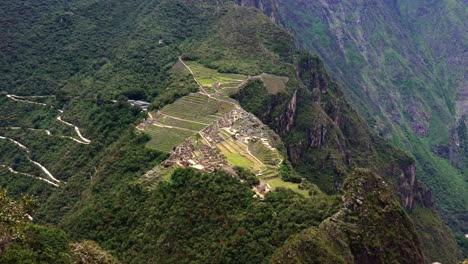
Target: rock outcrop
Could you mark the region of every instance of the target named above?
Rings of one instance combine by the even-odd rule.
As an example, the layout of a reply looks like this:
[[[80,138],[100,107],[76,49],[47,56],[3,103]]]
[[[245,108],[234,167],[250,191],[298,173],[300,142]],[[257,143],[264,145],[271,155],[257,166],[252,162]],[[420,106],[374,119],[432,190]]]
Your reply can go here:
[[[410,210],[415,206],[415,202],[418,202],[425,207],[430,208],[434,208],[434,205],[431,192],[427,186],[420,184],[416,177],[416,169],[415,162],[411,161],[409,164],[401,166],[402,173],[399,179],[398,184],[398,190],[403,196],[401,203],[405,209]]]
[[[417,264],[425,262],[420,243],[411,220],[399,204],[390,187],[381,177],[365,169],[356,169],[348,177],[343,184],[342,193],[343,206],[339,212],[322,222],[318,228],[311,228],[288,240],[283,247],[276,252],[272,259],[272,263],[310,263],[311,259],[319,260],[319,263],[367,263],[371,264],[388,263],[406,263]]]
[[[266,16],[267,15],[272,21],[277,22],[278,16],[277,8],[277,4],[270,0],[237,0],[237,3],[242,6],[254,7],[262,10]]]
[[[296,90],[293,95],[288,104],[285,110],[282,114],[279,121],[279,126],[282,127],[281,134],[287,134],[292,128],[294,124],[295,117],[297,109],[297,90]]]

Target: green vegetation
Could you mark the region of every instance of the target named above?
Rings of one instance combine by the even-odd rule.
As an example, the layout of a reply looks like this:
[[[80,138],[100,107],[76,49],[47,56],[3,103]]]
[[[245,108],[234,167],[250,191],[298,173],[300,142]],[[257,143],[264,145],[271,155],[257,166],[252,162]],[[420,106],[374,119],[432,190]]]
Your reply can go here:
[[[249,143],[249,144],[248,148],[251,153],[259,159],[262,163],[272,165],[278,165],[281,161],[281,157],[277,151],[275,150],[270,146],[269,147],[260,141],[258,141],[254,143]]]
[[[224,102],[216,100],[203,95],[197,94],[191,94],[180,99],[171,104],[164,107],[161,112],[168,115],[177,117],[183,119],[187,119],[189,120],[208,124],[222,116],[226,113],[233,109],[233,104]]]
[[[226,158],[228,162],[234,166],[242,167],[243,168],[250,169],[254,166],[252,162],[242,154],[238,153],[233,150],[229,149],[229,147],[223,146],[224,147],[220,147],[222,153]]]
[[[247,111],[259,115],[259,111],[267,102],[267,98],[264,96],[268,94],[268,90],[260,80],[256,80],[248,83],[243,89],[239,91],[239,94],[232,96],[238,100],[243,97],[250,99],[241,101],[241,106]]]
[[[282,179],[278,177],[274,177],[276,178],[264,179],[262,177],[261,181],[266,183],[269,184],[272,189],[278,190],[278,188],[282,188],[289,189],[293,190],[293,191],[303,195],[303,196],[308,197],[309,195],[309,190],[305,189],[298,184],[296,183],[287,182]]]
[[[195,123],[195,122],[188,121],[177,119],[167,116],[162,116],[161,118],[157,118],[157,122],[162,124],[164,125],[187,129],[190,130],[199,131],[205,128],[207,125],[203,123],[199,122]]]
[[[182,143],[189,137],[195,134],[195,132],[191,132],[189,131],[172,128],[161,127],[154,125],[144,130],[146,131],[144,132],[151,136],[151,138],[148,142],[146,146],[153,149],[165,152],[170,152],[173,148]]]
[[[401,207],[392,192],[380,177],[367,170],[358,169],[348,176],[343,186],[343,195],[344,203],[339,213],[323,221],[318,228],[310,228],[292,237],[276,252],[272,259],[274,263],[351,263],[356,261],[374,263],[398,262],[405,263],[424,263],[424,258],[419,245],[414,228],[405,212]],[[400,243],[404,243],[403,247]]]
[[[170,182],[161,182],[158,188],[148,193],[137,186],[121,188],[118,194],[111,190],[101,191],[115,198],[114,203],[103,202],[89,196],[94,202],[88,201],[89,207],[73,213],[72,218],[81,220],[76,222],[69,218],[63,227],[73,229],[78,237],[86,236],[80,231],[91,230],[98,226],[105,229],[86,234],[104,241],[102,245],[114,247],[122,261],[134,263],[149,262],[170,262],[182,260],[209,262],[262,262],[291,234],[311,225],[317,225],[321,220],[335,212],[335,206],[338,200],[332,197],[327,198],[307,199],[288,190],[282,189],[268,195],[264,203],[252,198],[253,193],[248,182],[244,183],[224,173],[202,174],[190,169],[178,169],[173,174]],[[97,186],[105,185],[119,178],[100,178],[101,183],[96,182]],[[113,231],[120,230],[117,236],[125,237],[126,243],[114,243],[116,235]],[[130,214],[115,214],[114,210],[123,205]],[[111,217],[107,225],[103,226],[101,218]],[[126,220],[127,226],[121,226],[119,222]],[[175,246],[170,248],[163,247],[168,243]],[[100,217],[95,218],[97,207]],[[136,250],[141,253],[137,255],[132,254]],[[122,234],[127,229],[130,235]],[[121,187],[127,185],[120,183]],[[130,215],[140,216],[135,218]],[[113,240],[107,240],[113,236]]]
[[[22,261],[53,263],[57,260],[67,263],[75,258],[108,261],[112,257],[96,249],[95,241],[124,263],[261,263],[270,261],[292,236],[320,226],[343,206],[336,187],[355,166],[369,167],[382,173],[395,190],[403,168],[412,160],[371,134],[343,99],[337,86],[329,82],[318,59],[307,59],[297,50],[291,37],[256,10],[209,1],[157,0],[115,1],[59,0],[48,3],[27,0],[3,3],[0,13],[6,22],[0,33],[3,44],[0,50],[0,86],[7,90],[0,97],[1,125],[54,129],[67,136],[72,130],[61,131],[55,121],[58,110],[12,102],[3,95],[7,93],[21,95],[56,95],[56,100],[45,100],[64,112],[63,119],[76,125],[93,144],[84,145],[65,139],[40,135],[39,131],[7,131],[8,135],[24,142],[31,150],[31,156],[68,184],[53,189],[28,177],[18,177],[0,167],[0,182],[15,198],[24,193],[34,194],[39,199],[37,211],[32,214],[36,223],[54,228],[19,223],[26,237],[11,244],[10,253],[0,255],[9,263],[20,257]],[[267,73],[289,78],[284,93],[270,94],[262,81],[249,82],[251,92],[236,97],[280,135],[293,166],[279,169],[266,167],[262,176],[254,179],[248,169],[235,178],[221,171],[205,174],[189,169],[163,170],[162,181],[147,183],[142,176],[168,157],[167,151],[190,135],[156,126],[149,127],[158,135],[152,137],[135,129],[146,116],[126,101],[129,97],[152,101],[152,108],[175,117],[208,124],[235,106],[197,94],[198,88],[192,77],[177,61],[179,56],[221,73],[252,75]],[[370,230],[382,237],[374,248],[394,255],[401,247],[417,253],[416,240],[408,226],[412,224],[395,202],[390,202],[390,217],[374,213],[365,224],[376,222]],[[3,162],[25,172],[32,170],[16,146],[2,140],[0,155]],[[260,180],[268,181],[276,190],[267,194],[263,202],[253,197],[252,185]],[[285,110],[297,88],[296,125],[289,125]],[[352,215],[347,220],[364,232],[369,228]],[[168,124],[194,128],[183,121],[157,117]],[[319,145],[312,144],[322,127],[328,130]],[[359,241],[353,240],[353,256],[363,256]],[[300,185],[291,183],[302,176],[310,180]],[[225,88],[237,82],[226,79],[220,87]],[[386,202],[373,191],[371,200]],[[318,183],[330,194],[322,193],[311,181]],[[397,224],[379,221],[383,219],[397,219]],[[396,237],[398,227],[404,230],[400,234],[401,244]],[[324,93],[317,92],[317,84]],[[385,238],[394,244],[384,243]],[[378,208],[377,202],[370,209]]]
[[[265,73],[264,73],[260,75],[260,77],[263,82],[269,93],[274,94],[281,92],[286,92],[286,84],[288,80],[288,78]]]
[[[220,73],[216,70],[207,68],[200,64],[196,62],[192,61],[187,61],[186,63],[189,68],[193,71],[195,77],[200,83],[204,88],[212,88],[216,86],[223,85],[237,86],[245,80],[247,76],[236,74],[228,74]]]
[[[89,264],[93,263],[100,264],[104,264],[119,263],[113,257],[103,250],[93,241],[88,241],[69,245],[70,241],[68,237],[63,231],[56,228],[41,226],[33,224],[29,218],[34,206],[34,200],[27,196],[23,196],[20,200],[15,200],[7,196],[7,192],[3,188],[0,192],[0,224],[0,263],[64,263]]]
[[[461,34],[467,23],[466,7],[462,1],[444,0],[432,3],[421,1],[379,1],[374,5],[344,1],[328,4],[318,1],[310,1],[306,3],[294,1],[281,1],[276,8],[277,19],[296,35],[299,41],[306,49],[319,55],[324,61],[334,79],[341,84],[347,98],[363,117],[374,131],[391,140],[394,145],[405,150],[417,160],[417,176],[432,189],[436,204],[444,219],[460,237],[466,232],[466,213],[459,214],[468,210],[468,188],[466,170],[466,149],[457,146],[453,137],[466,138],[467,132],[454,135],[457,125],[466,123],[466,119],[458,120],[466,109],[456,109],[457,101],[463,100],[463,92],[466,76],[466,61],[457,60],[463,56],[466,45],[466,34]],[[440,156],[433,152],[436,146],[443,146],[452,154],[448,156]],[[356,23],[356,21],[366,21],[369,23]],[[466,246],[464,254],[468,254]],[[441,261],[434,257],[433,261]]]

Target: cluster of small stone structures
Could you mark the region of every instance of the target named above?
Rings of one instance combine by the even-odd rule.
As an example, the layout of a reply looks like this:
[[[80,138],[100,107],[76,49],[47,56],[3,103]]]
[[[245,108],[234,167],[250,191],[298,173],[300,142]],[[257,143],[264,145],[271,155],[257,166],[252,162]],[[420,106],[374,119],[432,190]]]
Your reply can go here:
[[[238,108],[227,113],[194,136],[187,138],[185,142],[174,148],[169,158],[162,163],[159,168],[157,167],[147,173],[146,177],[157,177],[160,168],[170,168],[175,166],[184,167],[191,167],[206,172],[211,172],[221,170],[233,172],[233,169],[216,145],[224,141],[231,136],[233,140],[237,140],[247,145],[251,142],[255,142],[259,141],[273,151],[276,151],[271,142],[276,142],[275,134],[270,132],[269,128],[261,122],[258,118],[242,109]],[[270,191],[270,187],[266,183],[262,183],[257,186],[253,187],[257,197],[262,199],[266,193]],[[150,117],[138,126],[138,129],[144,129],[154,124],[155,118]]]
[[[269,128],[261,122],[258,118],[242,109],[234,109],[205,129],[201,132],[210,144],[216,144],[225,140],[220,134],[221,129],[225,131],[237,140],[238,140],[246,144],[260,140],[263,144],[274,152],[274,148],[270,145],[270,140],[279,140],[279,138],[273,138],[274,134],[270,132]]]
[[[218,170],[229,168],[229,164],[221,153],[219,149],[200,143],[200,140],[197,140],[193,137],[191,137],[182,144],[175,148],[171,156],[161,164],[165,167],[179,166],[184,167],[190,167],[207,172],[212,172]]]

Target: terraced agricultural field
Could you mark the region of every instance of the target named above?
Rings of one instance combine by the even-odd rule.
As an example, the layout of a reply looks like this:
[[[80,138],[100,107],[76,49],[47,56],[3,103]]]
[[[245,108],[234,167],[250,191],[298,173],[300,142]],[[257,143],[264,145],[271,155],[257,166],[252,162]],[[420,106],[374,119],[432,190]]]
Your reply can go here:
[[[208,91],[206,92],[213,93],[217,91],[212,87],[219,84],[222,88],[223,85],[229,84],[229,86],[236,87],[248,78],[244,75],[220,73],[213,69],[209,69],[198,63],[193,61],[189,61],[185,62],[190,68],[193,72],[195,77],[203,87]]]
[[[265,166],[260,162],[255,157],[248,153],[248,151],[245,145],[238,141],[233,140],[230,138],[225,138],[225,140],[217,145],[218,149],[219,148],[230,164],[248,169],[257,172],[263,170]]]
[[[196,131],[200,131],[205,128],[208,124],[204,123],[195,122],[182,120],[162,115],[164,116],[161,116],[156,119],[158,123],[164,124],[164,125],[176,127],[183,128]]]
[[[254,143],[249,143],[249,148],[250,152],[263,162],[265,164],[277,165],[281,162],[281,158],[277,151],[273,149],[268,148],[267,146],[260,141],[258,141]]]
[[[202,123],[206,123],[208,124],[221,117],[226,113],[230,111],[234,108],[234,105],[229,103],[216,100],[203,95],[197,94],[192,94],[179,99],[172,104],[165,106],[161,111],[162,113],[179,118]]]
[[[144,130],[151,136],[151,140],[147,143],[147,147],[161,151],[169,152],[176,146],[184,142],[185,139],[195,134],[195,133],[189,131],[171,128],[161,127],[153,125]]]

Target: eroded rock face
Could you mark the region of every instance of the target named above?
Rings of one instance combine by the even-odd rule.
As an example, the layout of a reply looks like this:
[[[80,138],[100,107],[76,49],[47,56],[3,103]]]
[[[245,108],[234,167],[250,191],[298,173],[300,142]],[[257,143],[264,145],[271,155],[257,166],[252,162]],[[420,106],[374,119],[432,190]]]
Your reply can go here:
[[[430,115],[428,111],[427,112],[419,101],[409,100],[407,103],[406,110],[409,120],[411,124],[411,128],[416,135],[420,137],[427,137],[429,134],[429,125]]]
[[[304,84],[308,87],[308,89],[312,91],[317,88],[319,89],[322,94],[327,93],[327,89],[330,81],[329,78],[325,72],[322,62],[316,57],[307,57],[300,61],[298,66],[299,70],[298,72],[299,78],[303,80]]]
[[[405,209],[409,210],[413,209],[414,205],[416,201],[428,208],[434,208],[434,204],[432,198],[432,194],[430,190],[424,185],[420,185],[416,177],[416,167],[414,161],[409,164],[401,167],[402,173],[400,177],[398,184],[398,188],[399,192],[403,195],[403,201],[400,202]]]
[[[237,3],[242,6],[245,6],[258,8],[262,10],[264,14],[271,18],[274,22],[276,22],[278,17],[276,4],[271,0],[237,0]]]
[[[297,90],[296,90],[293,95],[286,108],[284,112],[281,116],[280,119],[279,124],[282,129],[281,130],[281,134],[285,134],[291,131],[292,126],[293,128],[297,107]]]

